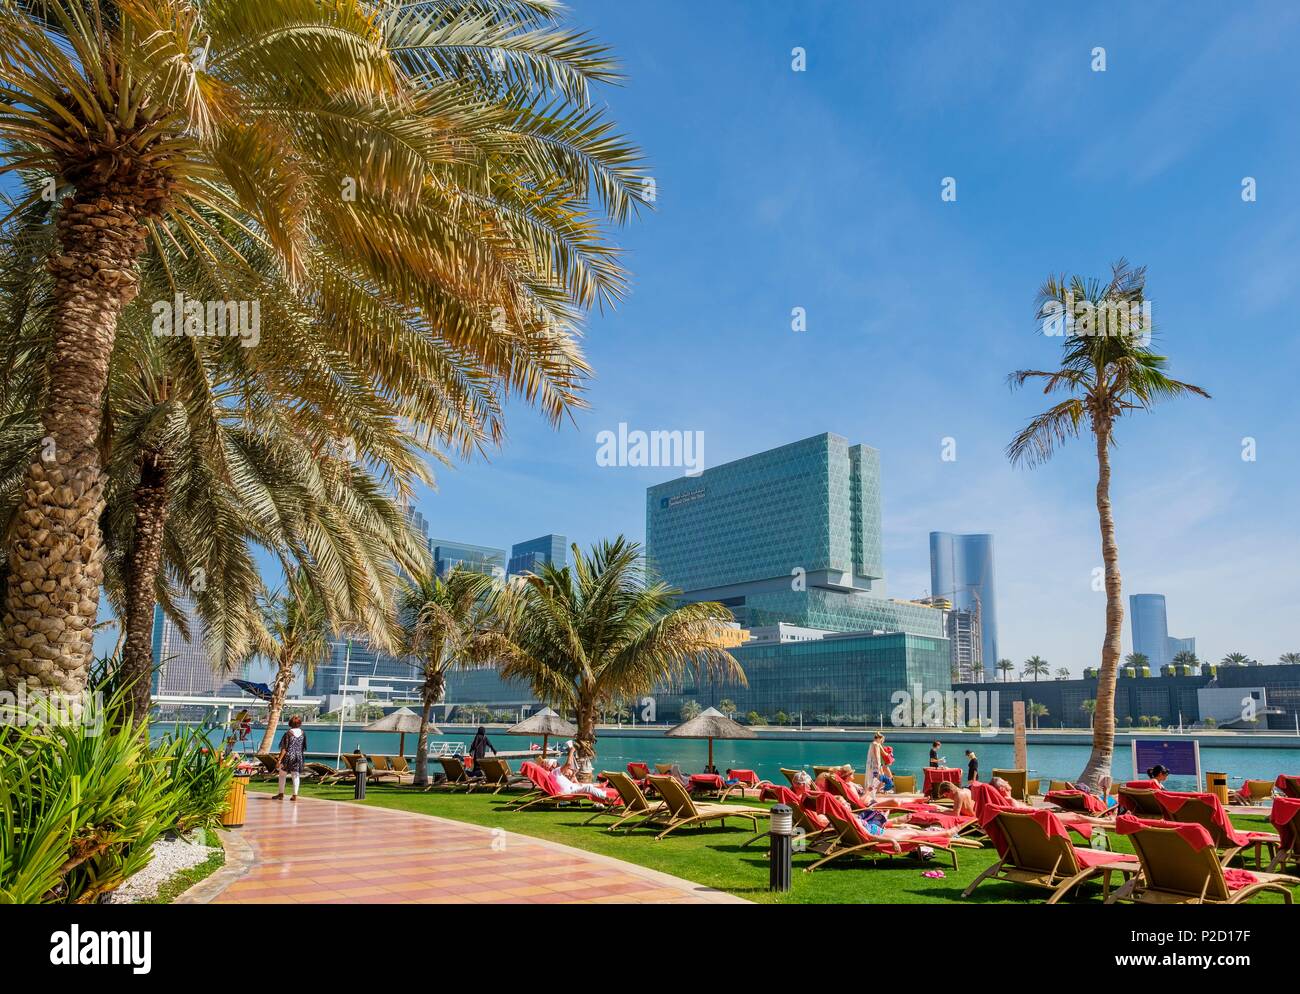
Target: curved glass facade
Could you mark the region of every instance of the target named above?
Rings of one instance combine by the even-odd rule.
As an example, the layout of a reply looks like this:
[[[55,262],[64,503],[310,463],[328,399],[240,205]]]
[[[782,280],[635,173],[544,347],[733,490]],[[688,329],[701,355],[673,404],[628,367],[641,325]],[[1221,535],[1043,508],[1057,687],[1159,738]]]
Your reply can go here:
[[[997,679],[996,665],[999,658],[993,539],[991,534],[958,534],[943,532],[930,532],[931,595],[949,599],[955,608],[978,615],[981,634],[982,659],[986,676],[990,679]]]

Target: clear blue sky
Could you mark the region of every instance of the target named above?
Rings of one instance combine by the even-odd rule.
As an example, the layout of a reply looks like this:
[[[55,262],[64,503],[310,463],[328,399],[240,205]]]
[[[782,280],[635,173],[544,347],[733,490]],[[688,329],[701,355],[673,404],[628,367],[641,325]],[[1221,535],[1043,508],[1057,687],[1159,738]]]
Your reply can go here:
[[[1283,651],[1299,650],[1296,401],[1300,135],[1296,114],[1300,7],[1290,3],[1173,3],[1057,5],[660,0],[652,5],[574,0],[573,20],[613,47],[625,62],[627,85],[602,91],[624,129],[646,148],[659,188],[658,210],[619,234],[635,281],[624,304],[591,320],[586,345],[597,374],[577,423],[555,432],[529,410],[513,409],[506,446],[489,460],[439,472],[439,488],[419,502],[435,534],[500,546],[555,530],[583,543],[618,533],[644,536],[644,488],[678,472],[596,465],[597,433],[626,421],[631,428],[704,431],[707,466],[827,430],[881,450],[888,593],[907,598],[928,592],[928,531],[991,531],[996,537],[1002,654],[1019,662],[1033,653],[1076,671],[1099,660],[1104,597],[1090,588],[1099,558],[1091,442],[1073,442],[1044,468],[1010,468],[1003,447],[1043,398],[1007,391],[1008,370],[1052,365],[1060,343],[1035,335],[1033,295],[1049,272],[1103,275],[1118,256],[1146,266],[1158,338],[1175,375],[1207,387],[1214,399],[1177,401],[1122,425],[1113,486],[1125,591],[1167,594],[1171,635],[1196,636],[1203,658],[1238,649],[1270,663]],[[807,308],[808,331],[790,330],[791,308]],[[957,179],[957,203],[941,202],[941,179]],[[807,50],[807,72],[790,71],[793,47]],[[1242,202],[1244,176],[1258,181],[1258,202]],[[1257,439],[1257,462],[1241,460],[1244,436]],[[940,460],[942,438],[956,439],[957,461]],[[1106,48],[1106,72],[1091,71],[1093,47]]]

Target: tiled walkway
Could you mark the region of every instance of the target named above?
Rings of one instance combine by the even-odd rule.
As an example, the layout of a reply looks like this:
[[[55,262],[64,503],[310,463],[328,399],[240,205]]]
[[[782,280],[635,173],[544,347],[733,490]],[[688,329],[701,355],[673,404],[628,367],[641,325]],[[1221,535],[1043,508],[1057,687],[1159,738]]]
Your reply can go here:
[[[734,896],[617,860],[517,834],[444,819],[350,803],[309,799],[273,801],[265,794],[249,793],[246,826],[235,831],[256,855],[252,867],[212,899],[215,903],[743,903]]]

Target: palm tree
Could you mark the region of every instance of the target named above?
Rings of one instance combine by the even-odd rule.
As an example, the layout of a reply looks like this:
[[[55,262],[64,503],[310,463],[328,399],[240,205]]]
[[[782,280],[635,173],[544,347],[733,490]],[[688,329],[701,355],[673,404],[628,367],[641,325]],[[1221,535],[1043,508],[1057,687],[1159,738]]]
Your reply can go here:
[[[997,668],[1002,674],[1002,678],[1005,683],[1008,673],[1014,672],[1015,668],[1015,664],[1009,659],[1005,659],[998,660]]]
[[[1008,377],[1013,389],[1041,380],[1044,394],[1066,393],[1070,396],[1032,418],[1006,448],[1011,462],[1031,466],[1047,461],[1067,439],[1079,436],[1085,429],[1093,435],[1098,470],[1096,495],[1106,596],[1106,630],[1102,645],[1092,751],[1079,780],[1096,788],[1110,773],[1115,727],[1114,700],[1123,625],[1122,584],[1110,492],[1110,453],[1119,419],[1128,413],[1149,410],[1158,400],[1186,395],[1210,396],[1202,388],[1173,379],[1163,373],[1168,360],[1149,349],[1141,334],[1150,328],[1133,320],[1145,307],[1145,267],[1133,269],[1122,259],[1113,265],[1109,280],[1050,276],[1039,291],[1038,319],[1073,320],[1083,306],[1085,313],[1126,316],[1117,328],[1109,319],[1105,328],[1098,328],[1094,318],[1080,335],[1072,324],[1064,338],[1060,365],[1054,370],[1019,370]]]
[[[733,618],[728,610],[711,601],[676,604],[677,590],[648,576],[640,546],[621,537],[598,544],[585,554],[573,545],[574,564],[560,568],[547,564],[509,590],[512,600],[509,632],[512,643],[500,676],[527,682],[539,699],[571,706],[577,721],[576,752],[585,765],[595,756],[595,716],[602,701],[648,693],[657,685],[672,684],[690,671],[744,684],[744,672],[719,640],[719,627]]]
[[[503,635],[494,627],[496,584],[491,576],[458,566],[447,572],[444,579],[426,572],[409,581],[402,595],[400,613],[404,634],[404,647],[414,660],[422,678],[420,724],[418,731],[415,782],[422,785],[427,784],[428,731],[432,706],[443,698],[447,673],[454,669],[488,665],[504,647]]]
[[[1225,655],[1219,663],[1223,666],[1240,666],[1251,665],[1253,661],[1245,654],[1238,651],[1234,651]]]
[[[1199,661],[1195,653],[1188,650],[1181,650],[1171,658],[1171,665],[1178,667],[1194,667],[1199,665]]]
[[[1064,667],[1059,667],[1056,672],[1056,678],[1061,681],[1070,679],[1071,675],[1070,670]]]
[[[289,575],[283,590],[262,600],[264,628],[258,635],[258,648],[277,668],[272,684],[272,697],[268,703],[267,726],[258,752],[271,752],[277,726],[291,682],[300,673],[310,682],[316,666],[328,658],[331,629],[324,605],[304,571]]]
[[[1284,665],[1300,665],[1300,652],[1284,652],[1279,657],[1279,664]]]
[[[719,702],[718,709],[722,714],[729,718],[733,718],[738,709],[736,704],[731,699],[724,699]]]
[[[24,580],[6,587],[0,690],[22,681],[75,692],[84,684],[106,555],[98,522],[106,482],[101,454],[102,403],[120,318],[141,291],[141,266],[172,252],[210,267],[227,285],[253,288],[248,296],[207,299],[273,301],[280,284],[250,277],[249,244],[273,258],[294,294],[283,306],[310,299],[321,321],[272,326],[245,362],[295,399],[299,371],[311,367],[364,383],[421,437],[435,437],[458,401],[441,390],[452,379],[499,439],[501,397],[517,392],[558,421],[576,404],[587,369],[573,333],[587,309],[619,298],[626,277],[604,227],[625,221],[645,198],[636,150],[613,133],[604,111],[590,102],[590,84],[617,78],[606,50],[556,25],[559,6],[533,1],[266,3],[261,0],[0,0],[0,170],[51,178],[59,201],[44,213],[52,244],[52,338],[41,421],[48,443],[24,471],[20,508],[6,541],[12,571]],[[41,208],[35,192],[17,206],[19,216]]]
[[[1032,720],[1032,727],[1038,730],[1040,718],[1045,717],[1049,715],[1049,710],[1044,704],[1030,700],[1027,711]]]
[[[1050,668],[1048,662],[1035,655],[1026,660],[1021,674],[1022,676],[1033,675],[1035,683],[1037,682],[1040,675],[1044,675],[1050,673]]]
[[[1150,665],[1149,655],[1138,652],[1132,652],[1125,657],[1125,664],[1139,670]]]
[[[1080,709],[1089,715],[1090,727],[1093,723],[1097,704],[1097,699],[1086,699],[1080,704]]]
[[[688,699],[682,703],[679,709],[679,715],[682,721],[688,721],[698,716],[703,710],[702,706],[696,701],[692,699]]]

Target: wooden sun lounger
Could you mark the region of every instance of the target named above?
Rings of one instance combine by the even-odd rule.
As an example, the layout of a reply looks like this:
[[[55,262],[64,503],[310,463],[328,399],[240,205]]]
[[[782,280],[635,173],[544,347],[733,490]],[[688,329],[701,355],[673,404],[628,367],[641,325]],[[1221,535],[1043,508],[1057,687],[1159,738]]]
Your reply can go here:
[[[1135,857],[1074,847],[1065,836],[1051,835],[1040,825],[1034,813],[1004,809],[997,813],[989,827],[990,837],[996,829],[1005,841],[999,849],[1000,859],[977,877],[961,895],[967,898],[984,880],[995,879],[1023,884],[1052,891],[1047,904],[1055,904],[1081,883],[1096,876],[1102,876],[1104,897],[1110,897],[1110,874],[1116,872],[1128,875],[1138,873],[1139,865]]]
[[[484,777],[471,785],[470,790],[482,788],[496,794],[517,786],[528,785],[531,789],[532,783],[529,778],[512,770],[508,761],[493,757],[485,757],[477,764]]]
[[[678,828],[694,825],[700,826],[712,821],[718,821],[725,827],[727,817],[749,820],[752,830],[757,830],[757,818],[770,815],[767,808],[724,803],[707,803],[697,804],[684,787],[672,776],[651,775],[649,780],[664,802],[666,809],[663,822],[666,826],[655,838],[659,840]]]
[[[1249,870],[1255,881],[1235,888],[1229,884],[1208,832],[1203,847],[1196,848],[1174,828],[1163,828],[1149,823],[1129,836],[1138,854],[1142,870],[1140,877],[1133,878],[1108,897],[1107,904],[1127,899],[1138,903],[1167,904],[1239,904],[1260,893],[1268,891],[1282,893],[1286,904],[1293,904],[1291,888],[1300,884],[1300,877]]]
[[[615,771],[605,771],[600,775],[618,791],[623,804],[621,809],[610,807],[600,807],[582,824],[588,824],[600,817],[608,815],[616,815],[616,820],[607,827],[607,831],[614,832],[631,819],[638,818],[642,819],[624,830],[654,823],[667,809],[664,803],[653,805],[632,777],[626,773]]]
[[[850,855],[891,857],[911,854],[923,846],[945,851],[950,855],[954,870],[958,869],[957,847],[980,849],[979,843],[943,834],[917,831],[915,838],[903,840],[889,839],[870,835],[863,824],[851,810],[844,798],[837,798],[839,803],[828,804],[824,814],[834,831],[823,840],[808,847],[823,857],[805,868],[803,872],[812,872],[828,862]]]

